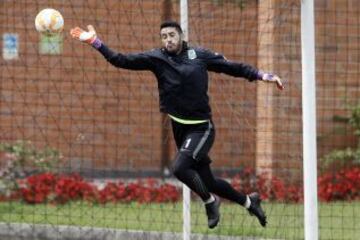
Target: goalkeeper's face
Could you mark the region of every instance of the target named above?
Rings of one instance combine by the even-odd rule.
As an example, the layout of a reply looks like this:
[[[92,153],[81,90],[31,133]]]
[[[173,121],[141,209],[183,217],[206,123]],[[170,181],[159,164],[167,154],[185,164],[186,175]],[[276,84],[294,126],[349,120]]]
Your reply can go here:
[[[163,47],[170,53],[177,53],[181,52],[182,47],[182,43],[183,39],[182,38],[182,34],[178,32],[178,30],[174,27],[166,27],[161,29],[160,34],[161,39]]]

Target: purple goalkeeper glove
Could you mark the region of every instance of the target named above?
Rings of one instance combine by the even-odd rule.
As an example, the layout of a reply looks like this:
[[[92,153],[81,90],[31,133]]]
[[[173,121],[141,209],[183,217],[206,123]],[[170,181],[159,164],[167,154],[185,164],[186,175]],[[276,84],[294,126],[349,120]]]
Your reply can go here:
[[[278,89],[283,90],[284,88],[284,87],[280,78],[280,77],[274,74],[269,73],[259,72],[259,80],[266,82],[269,82],[276,83]]]

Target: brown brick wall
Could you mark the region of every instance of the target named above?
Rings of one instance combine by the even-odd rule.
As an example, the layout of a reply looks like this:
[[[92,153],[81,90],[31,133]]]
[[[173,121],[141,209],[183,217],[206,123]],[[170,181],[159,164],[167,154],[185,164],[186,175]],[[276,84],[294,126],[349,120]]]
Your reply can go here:
[[[105,170],[139,170],[160,169],[163,142],[170,141],[171,157],[175,153],[170,131],[167,136],[161,136],[162,121],[158,109],[158,97],[155,77],[147,72],[132,72],[111,67],[96,51],[85,45],[70,39],[68,32],[71,26],[92,24],[96,27],[98,34],[111,48],[124,52],[138,52],[159,46],[158,30],[162,14],[162,1],[116,1],[112,0],[96,1],[21,1],[0,1],[0,32],[18,33],[20,38],[20,60],[6,61],[1,58],[0,141],[30,140],[40,146],[49,145],[61,150],[69,166],[77,166]],[[193,45],[200,45],[224,54],[228,59],[245,62],[279,74],[286,80],[286,91],[279,93],[273,86],[262,83],[253,83],[220,74],[210,74],[210,93],[217,133],[216,141],[211,153],[216,168],[230,169],[248,166],[272,169],[274,174],[297,179],[301,176],[302,161],[301,104],[300,1],[273,0],[265,2],[250,1],[242,8],[230,1],[218,5],[210,1],[190,1],[189,12],[190,40]],[[334,121],[334,115],[348,116],[351,105],[356,104],[359,96],[359,1],[316,1],[316,37],[318,133],[319,157],[332,149],[355,144],[350,129],[346,124]],[[36,13],[41,9],[50,6],[57,9],[64,15],[65,23],[63,54],[54,56],[40,55],[38,50],[39,36],[34,29],[33,23]],[[179,16],[179,5],[172,0],[172,15],[176,20]]]
[[[359,103],[359,88],[360,84],[359,77],[360,68],[359,59],[360,54],[359,51],[360,42],[358,37],[360,33],[359,27],[360,21],[359,15],[360,11],[360,5],[359,1],[338,1],[320,1],[316,4],[317,14],[316,21],[318,28],[316,33],[317,51],[317,86],[320,91],[318,91],[318,130],[319,154],[325,153],[335,148],[340,148],[346,146],[356,146],[356,140],[352,134],[353,130],[346,123],[335,121],[333,117],[340,116],[349,116],[351,108]]]

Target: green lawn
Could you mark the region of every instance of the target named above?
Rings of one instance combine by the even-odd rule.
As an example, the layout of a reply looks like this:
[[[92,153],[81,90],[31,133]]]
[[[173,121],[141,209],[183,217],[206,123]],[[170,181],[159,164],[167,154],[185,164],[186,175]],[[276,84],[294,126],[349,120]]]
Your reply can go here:
[[[178,232],[182,232],[182,204],[139,204],[135,203],[129,204],[92,205],[88,203],[78,202],[60,206],[44,205],[29,205],[16,202],[0,203],[0,222],[36,223],[62,225],[73,225],[124,229]],[[203,205],[195,201],[192,205],[192,231],[197,233],[221,235],[244,236],[256,236],[275,239],[303,239],[303,206],[295,204],[263,203],[269,217],[269,224],[267,228],[262,228],[254,217],[250,217],[243,208],[233,204],[223,204],[221,208],[222,218],[219,226],[214,230],[208,230]],[[360,202],[339,202],[320,205],[320,239],[360,239]]]

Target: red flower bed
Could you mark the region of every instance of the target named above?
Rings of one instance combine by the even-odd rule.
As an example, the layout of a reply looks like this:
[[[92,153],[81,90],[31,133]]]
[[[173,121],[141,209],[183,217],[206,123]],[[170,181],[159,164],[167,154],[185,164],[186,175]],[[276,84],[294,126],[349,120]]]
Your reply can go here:
[[[342,170],[336,172],[332,172],[326,173],[318,178],[318,186],[319,198],[324,201],[347,200],[360,200],[360,167],[354,167],[352,168],[346,168]]]
[[[96,184],[87,181],[80,176],[75,174],[69,175],[55,175],[51,173],[44,173],[31,176],[21,181],[19,191],[13,193],[8,197],[0,196],[0,201],[19,199],[31,204],[46,203],[64,204],[70,201],[82,200],[104,204],[110,202],[114,203],[121,202],[125,203],[135,201],[141,203],[149,203],[154,202],[159,203],[180,201],[181,197],[180,190],[173,185],[154,179],[146,179],[133,182],[109,182],[100,190]],[[248,168],[231,179],[231,184],[239,191],[246,193],[257,191],[261,194],[263,199],[270,201],[293,202],[299,202],[303,201],[303,190],[301,186],[286,185],[283,180],[275,177],[270,178],[265,174],[257,175],[253,169]],[[318,184],[319,200],[324,201],[347,200],[360,200],[360,168],[356,167],[343,169],[337,172],[330,172],[318,177]]]
[[[302,186],[290,185],[286,185],[283,180],[274,177],[270,178],[264,174],[256,175],[254,170],[249,168],[244,170],[242,175],[237,175],[232,180],[232,185],[238,190],[247,193],[254,191],[258,191],[264,200],[290,202],[303,202],[303,190]],[[345,168],[339,171],[326,173],[318,177],[318,195],[320,201],[360,200],[360,167],[353,167],[351,168]]]
[[[28,203],[34,204],[39,203],[46,203],[46,202],[62,204],[76,200],[83,200],[100,203],[117,202],[129,202],[136,201],[141,203],[156,202],[160,203],[165,202],[177,202],[180,198],[179,190],[176,187],[169,184],[160,184],[160,181],[152,179],[148,179],[145,181],[138,181],[130,183],[116,182],[118,183],[111,182],[107,183],[103,189],[99,189],[96,185],[85,181],[83,178],[76,174],[70,175],[56,175],[49,173],[44,173],[42,174],[34,175],[27,178],[23,182],[23,187],[20,188],[19,195],[21,199]]]
[[[169,202],[177,202],[180,198],[180,194],[179,189],[172,185],[167,183],[163,184],[159,184],[159,181],[152,179],[147,179],[143,181],[141,180],[132,183],[126,184],[121,182],[117,183],[108,183],[103,189],[99,191],[99,195],[98,200],[100,203],[113,202],[127,202],[136,201],[140,203],[147,203],[154,202],[158,203]]]
[[[232,186],[238,191],[243,192],[247,194],[255,191],[260,193],[263,200],[273,201],[292,202],[301,202],[303,199],[303,191],[301,186],[295,186],[291,185],[289,186],[285,185],[284,181],[276,177],[269,177],[266,173],[260,174],[256,174],[255,169],[249,168],[245,168],[240,176],[238,173],[231,181]]]
[[[20,190],[21,196],[23,200],[29,203],[42,203],[48,200],[50,196],[53,192],[54,186],[55,185],[57,180],[55,175],[49,173],[45,173],[45,174],[29,176],[26,180],[26,187],[24,188],[20,188]]]

